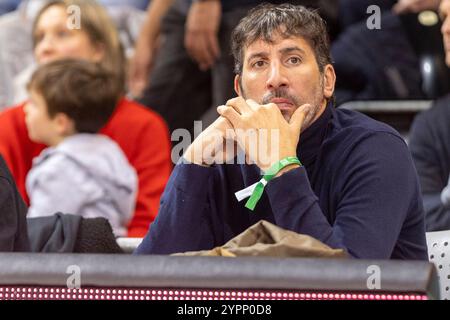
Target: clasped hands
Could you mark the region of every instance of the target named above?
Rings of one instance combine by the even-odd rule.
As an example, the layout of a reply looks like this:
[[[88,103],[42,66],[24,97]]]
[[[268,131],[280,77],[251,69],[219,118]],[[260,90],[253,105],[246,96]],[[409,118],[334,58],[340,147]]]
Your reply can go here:
[[[312,108],[310,104],[304,104],[296,109],[289,121],[285,119],[277,105],[273,103],[261,105],[251,99],[245,100],[241,96],[230,100],[224,105],[218,107],[219,118],[201,133],[188,148],[183,156],[188,162],[204,166],[215,164],[232,163],[236,158],[238,152],[245,154],[245,164],[255,164],[264,172],[281,159],[292,156],[296,156],[301,130],[305,120],[311,112]],[[299,165],[292,165],[285,168],[281,174]]]

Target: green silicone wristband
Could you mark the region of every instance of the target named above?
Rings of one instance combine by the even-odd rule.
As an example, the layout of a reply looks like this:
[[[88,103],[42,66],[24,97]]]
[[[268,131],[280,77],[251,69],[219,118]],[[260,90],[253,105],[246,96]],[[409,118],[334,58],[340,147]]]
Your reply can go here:
[[[263,193],[265,187],[268,182],[274,178],[279,171],[288,166],[294,164],[302,165],[300,161],[297,157],[287,157],[277,162],[269,168],[261,180],[257,184],[250,197],[246,203],[245,207],[253,211],[256,205],[260,199]]]

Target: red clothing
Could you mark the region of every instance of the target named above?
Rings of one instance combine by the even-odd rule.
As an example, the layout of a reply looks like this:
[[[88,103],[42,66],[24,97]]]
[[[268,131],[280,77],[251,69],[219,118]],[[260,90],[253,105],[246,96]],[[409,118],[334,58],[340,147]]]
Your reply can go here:
[[[155,219],[159,206],[159,200],[172,169],[170,158],[170,144],[168,130],[163,120],[159,115],[135,102],[126,99],[122,99],[108,123],[100,132],[110,137],[119,145],[136,171],[139,179],[139,187],[136,205],[135,213],[128,227],[128,237],[143,237],[148,230],[150,223]],[[16,182],[19,191],[27,203],[29,202],[25,186],[26,177],[32,165],[32,160],[47,146],[33,142],[29,139],[25,119],[23,104],[6,110],[0,114],[0,153],[4,158]]]

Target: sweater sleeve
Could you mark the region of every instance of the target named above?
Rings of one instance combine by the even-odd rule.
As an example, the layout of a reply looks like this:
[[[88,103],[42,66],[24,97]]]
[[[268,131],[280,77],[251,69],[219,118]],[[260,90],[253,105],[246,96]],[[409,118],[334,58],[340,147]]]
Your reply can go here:
[[[317,198],[312,189],[305,169],[301,167],[290,171],[268,183],[267,192],[274,214],[277,225],[296,232],[309,235],[335,248],[344,248],[352,257],[371,259],[390,259],[407,215],[410,215],[407,230],[423,230],[422,234],[411,234],[411,243],[414,243],[414,237],[424,237],[423,214],[419,189],[415,171],[406,145],[400,138],[384,133],[376,133],[365,139],[348,152],[349,156],[345,156],[334,164],[342,167],[335,173],[340,176],[327,175],[327,183],[334,184],[340,181],[339,186],[334,186],[335,194],[330,195],[334,204],[335,221],[332,225],[326,218],[322,209],[329,210],[331,208],[321,208]]]
[[[143,241],[137,249],[135,253],[140,254],[168,254],[180,252],[210,249],[214,244],[214,232],[212,232],[209,219],[208,191],[207,190],[208,182],[211,177],[214,170],[213,168],[199,166],[194,164],[178,164],[174,169],[161,199],[160,209],[157,217]]]

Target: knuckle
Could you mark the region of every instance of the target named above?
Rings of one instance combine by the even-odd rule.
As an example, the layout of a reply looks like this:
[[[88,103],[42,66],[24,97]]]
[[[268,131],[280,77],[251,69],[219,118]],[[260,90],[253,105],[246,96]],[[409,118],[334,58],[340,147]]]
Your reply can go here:
[[[237,105],[247,104],[246,103],[246,102],[244,98],[242,97],[237,97],[233,99]]]
[[[269,110],[274,109],[279,107],[274,103],[270,103],[265,105],[264,106],[266,110]]]
[[[265,106],[257,105],[256,107],[256,104],[254,108],[255,112],[259,112],[267,110],[266,109],[266,107]]]
[[[238,129],[244,129],[247,125],[249,120],[248,117],[249,116],[245,116],[243,115],[239,117],[238,125]]]
[[[234,104],[237,98],[234,98],[227,100],[226,105],[230,105]]]
[[[221,113],[226,114],[228,114],[230,111],[230,107],[226,106],[221,106],[219,107],[221,112]]]

